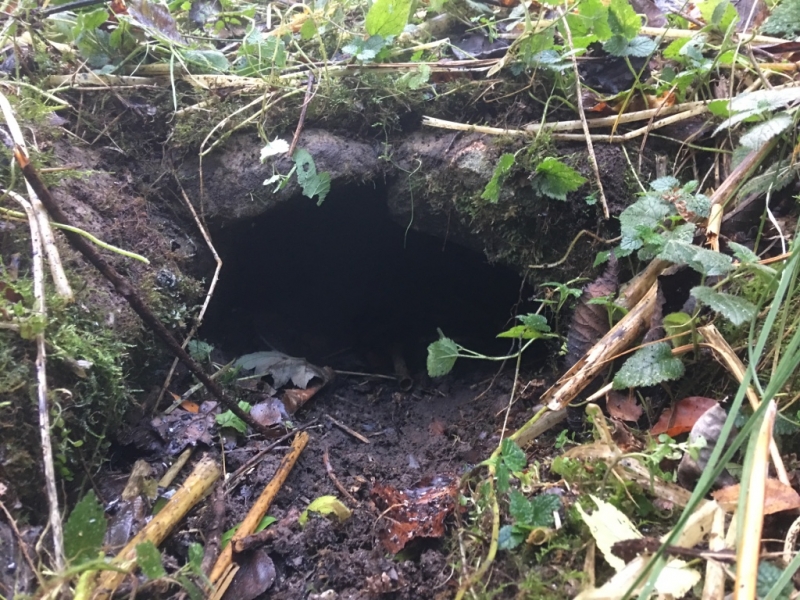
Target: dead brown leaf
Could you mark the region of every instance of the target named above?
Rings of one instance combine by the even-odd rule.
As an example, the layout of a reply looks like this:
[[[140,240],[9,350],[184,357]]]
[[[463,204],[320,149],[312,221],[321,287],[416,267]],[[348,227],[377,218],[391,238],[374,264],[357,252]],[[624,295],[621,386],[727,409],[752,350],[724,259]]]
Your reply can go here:
[[[791,487],[786,485],[775,479],[767,479],[766,484],[766,493],[764,507],[764,514],[767,515],[794,509],[800,508],[800,494]],[[712,493],[712,497],[719,503],[726,512],[732,512],[736,510],[740,491],[740,484],[737,484],[723,488]]]

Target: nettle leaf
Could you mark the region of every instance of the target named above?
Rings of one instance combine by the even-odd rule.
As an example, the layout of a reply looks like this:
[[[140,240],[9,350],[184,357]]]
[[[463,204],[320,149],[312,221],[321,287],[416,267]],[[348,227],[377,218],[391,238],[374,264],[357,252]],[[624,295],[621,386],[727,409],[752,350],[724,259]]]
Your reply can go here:
[[[408,21],[413,0],[376,0],[367,13],[365,27],[370,36],[379,35],[384,37],[389,36],[396,36],[402,33]]]
[[[760,561],[758,566],[757,579],[757,597],[764,598],[770,594],[783,573],[782,569],[770,562],[766,561]],[[774,595],[775,600],[787,600],[791,597],[794,590],[791,579],[789,579],[781,590]]]
[[[627,56],[640,57],[647,57],[654,53],[657,47],[656,42],[652,39],[645,36],[637,36],[631,40],[626,40],[622,35],[616,35],[604,43],[603,47],[605,51],[612,55],[623,57]]]
[[[565,201],[567,193],[575,191],[581,187],[587,180],[576,171],[576,170],[555,158],[549,156],[536,166],[536,171],[535,184],[540,192],[549,197],[559,200]]]
[[[674,206],[666,202],[658,195],[647,193],[623,211],[619,217],[621,227],[622,241],[620,246],[623,251],[631,252],[643,247],[642,232],[646,229],[652,231],[659,227],[664,219],[668,216],[675,214]]]
[[[482,199],[495,203],[499,201],[500,186],[502,181],[506,176],[514,164],[515,160],[515,155],[507,152],[500,157],[490,180],[487,184],[481,196]]]
[[[695,297],[698,301],[719,313],[734,325],[738,326],[751,321],[755,318],[757,310],[756,306],[744,298],[723,292],[719,292],[709,287],[703,286],[696,286],[691,291],[691,295]]]
[[[766,22],[762,25],[761,30],[765,35],[782,36],[789,38],[793,38],[800,33],[800,0],[782,0],[778,5],[773,8],[769,17]]]
[[[498,541],[498,548],[501,550],[511,550],[519,546],[525,539],[525,533],[516,529],[513,525],[505,525],[499,530]]]
[[[688,243],[676,240],[668,240],[657,257],[678,264],[685,264],[704,275],[709,276],[725,275],[733,269],[733,261],[729,256]]]
[[[680,187],[680,182],[677,178],[670,176],[665,176],[654,180],[649,184],[652,190],[654,191],[663,193],[672,191]]]
[[[510,470],[501,460],[495,467],[495,478],[498,492],[502,494],[506,493],[510,488]]]
[[[561,505],[560,499],[555,494],[541,494],[529,500],[518,490],[512,490],[509,494],[509,513],[516,521],[515,525],[527,528],[550,527],[554,524],[554,517],[553,513],[559,509]]]
[[[728,246],[738,260],[743,264],[756,263],[759,261],[759,257],[749,248],[736,242],[728,241]]]
[[[612,0],[609,6],[608,13],[608,22],[611,32],[616,35],[621,35],[627,40],[631,40],[636,37],[641,28],[641,19],[627,0]]]
[[[573,38],[588,37],[593,37],[600,41],[607,40],[612,36],[612,32],[608,22],[608,9],[601,0],[584,0],[577,5],[577,13],[571,13],[567,15],[567,18]]]
[[[527,465],[527,457],[522,449],[512,440],[506,437],[501,443],[501,452],[500,457],[507,467],[513,472],[521,472]]]
[[[755,150],[759,149],[773,138],[779,135],[789,128],[792,124],[793,120],[791,116],[785,113],[780,113],[767,121],[756,125],[740,138],[740,143],[744,146]]]
[[[107,527],[107,523],[102,505],[96,498],[94,491],[90,490],[75,506],[64,526],[64,554],[73,566],[96,558],[101,550]]]
[[[520,338],[529,340],[534,339],[539,339],[545,337],[549,337],[550,328],[543,316],[536,314],[530,314],[526,315],[521,315],[517,317],[523,324],[511,328],[497,335],[498,338]]]
[[[166,576],[166,572],[162,564],[162,557],[160,552],[153,542],[148,540],[136,546],[136,550],[137,562],[143,574],[149,579],[157,579]]]
[[[440,377],[445,375],[451,371],[458,357],[458,346],[453,340],[442,335],[440,339],[428,346],[427,366],[427,370],[430,377]]]
[[[622,389],[634,387],[645,387],[655,385],[661,382],[680,378],[684,373],[684,366],[680,359],[672,355],[670,343],[662,342],[643,347],[626,360],[614,378],[613,385],[614,389]]]

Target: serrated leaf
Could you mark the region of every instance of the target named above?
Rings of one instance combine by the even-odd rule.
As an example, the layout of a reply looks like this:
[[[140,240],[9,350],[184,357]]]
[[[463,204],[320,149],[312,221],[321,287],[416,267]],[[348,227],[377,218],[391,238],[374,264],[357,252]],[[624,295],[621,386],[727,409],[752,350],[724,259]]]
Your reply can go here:
[[[621,35],[627,40],[632,40],[639,32],[641,28],[641,19],[627,0],[612,0],[609,6],[608,13],[608,22],[611,32],[616,35]]]
[[[736,242],[728,241],[728,247],[733,252],[735,257],[743,264],[756,263],[759,261],[759,257],[749,248]]]
[[[499,530],[498,541],[498,548],[502,550],[510,550],[516,548],[525,540],[525,534],[515,530],[515,528],[511,525],[505,525]]]
[[[634,387],[645,387],[680,378],[684,372],[684,366],[680,359],[672,355],[670,343],[661,342],[641,348],[629,358],[628,358],[614,377],[613,386],[616,390]]]
[[[516,521],[516,525],[528,528],[545,527],[551,527],[554,523],[554,518],[553,513],[561,507],[560,499],[556,496],[552,494],[541,494],[529,500],[518,490],[511,490],[509,493],[509,513]]]
[[[644,242],[642,234],[643,228],[652,231],[659,227],[664,219],[668,216],[675,214],[674,206],[666,202],[659,196],[652,193],[648,193],[641,197],[636,202],[625,209],[619,216],[622,238],[620,246],[622,250],[628,253],[641,248]]]
[[[143,574],[150,579],[158,579],[167,575],[162,563],[162,558],[160,552],[153,542],[148,540],[140,544],[136,545],[136,549],[137,563]]]
[[[763,560],[759,562],[757,576],[757,587],[756,594],[758,598],[764,598],[768,596],[773,588],[777,583],[783,572],[780,568],[768,561]],[[794,588],[790,579],[778,593],[772,597],[776,600],[788,600]]]
[[[533,313],[532,314],[520,315],[517,318],[527,327],[533,330],[543,333],[549,333],[551,329],[547,322],[546,318],[544,316]]]
[[[427,367],[429,377],[440,377],[445,375],[451,371],[458,357],[458,345],[452,340],[444,336],[428,346]]]
[[[495,476],[497,491],[502,494],[506,493],[510,488],[510,469],[501,461],[495,468]]]
[[[95,496],[94,491],[90,490],[77,504],[71,513],[64,526],[64,555],[71,564],[76,565],[97,558],[102,546],[107,527],[103,508]]]
[[[570,12],[567,16],[568,21],[573,37],[588,37],[591,33],[598,40],[602,41],[611,38],[612,32],[608,23],[608,9],[601,0],[584,0],[577,5],[577,14]]]
[[[402,33],[408,21],[412,4],[412,0],[376,0],[367,13],[365,27],[370,36],[379,35],[384,37],[391,36],[396,36]]]
[[[792,125],[793,121],[792,117],[785,113],[780,113],[767,121],[756,125],[740,138],[740,143],[744,146],[755,150],[759,149],[773,138],[781,134]]]
[[[567,193],[575,191],[581,187],[587,180],[576,171],[576,170],[555,158],[549,156],[536,166],[536,176],[535,183],[541,193],[555,199],[565,201],[567,197]]]
[[[313,158],[309,152],[301,148],[295,150],[292,158],[295,163],[298,182],[301,185],[303,194],[310,198],[318,195],[318,205],[322,204],[330,189],[330,176],[328,172],[318,173]]]
[[[668,240],[657,257],[678,264],[685,264],[704,275],[709,276],[716,276],[725,275],[733,269],[732,257],[688,243],[676,240]]]
[[[324,515],[334,514],[340,522],[347,520],[352,514],[350,510],[337,498],[331,495],[328,495],[317,498],[311,502],[305,511],[299,516],[298,523],[303,527],[308,519],[308,513],[315,512]]]
[[[527,465],[527,457],[522,449],[512,440],[508,438],[504,438],[501,444],[501,457],[504,462],[512,472],[521,472]]]
[[[709,287],[703,286],[698,286],[691,289],[691,295],[704,305],[719,313],[737,327],[751,321],[755,318],[757,310],[756,306],[744,298],[730,294],[716,291]]]
[[[650,188],[654,191],[662,193],[666,192],[670,192],[680,187],[680,182],[677,178],[670,176],[665,176],[656,179],[650,182]]]
[[[622,35],[616,35],[604,43],[603,47],[605,51],[614,56],[618,56],[623,57],[627,56],[640,57],[647,57],[654,53],[657,47],[656,42],[652,39],[645,36],[637,36],[631,40],[626,40]]]
[[[800,0],[783,0],[778,5],[773,8],[769,17],[765,23],[761,26],[761,32],[767,35],[784,36],[787,38],[792,38],[800,34]]]
[[[331,188],[330,175],[328,172],[323,172],[310,179],[302,186],[303,190],[303,194],[309,198],[318,197],[317,206],[321,205],[324,201]]]
[[[526,496],[518,490],[514,489],[509,492],[509,513],[516,522],[523,524],[527,524],[532,517],[532,507]]]
[[[722,31],[726,31],[735,20],[738,20],[739,16],[734,6],[727,0],[707,0],[698,4],[697,7],[706,23]]]

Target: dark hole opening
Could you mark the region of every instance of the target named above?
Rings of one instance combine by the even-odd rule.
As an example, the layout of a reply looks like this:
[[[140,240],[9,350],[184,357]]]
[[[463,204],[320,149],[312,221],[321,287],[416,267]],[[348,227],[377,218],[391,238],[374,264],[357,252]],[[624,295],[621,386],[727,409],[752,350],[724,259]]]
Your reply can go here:
[[[427,345],[438,338],[437,328],[466,347],[485,353],[506,353],[511,342],[494,337],[512,324],[514,311],[527,312],[519,300],[530,295],[522,286],[520,276],[508,269],[489,264],[483,255],[437,238],[413,231],[392,222],[385,201],[385,189],[368,186],[352,186],[332,191],[321,207],[307,198],[294,200],[257,219],[214,232],[215,242],[225,265],[201,334],[229,353],[238,354],[273,349],[339,369],[391,370],[391,349],[399,347],[413,372],[424,369]]]

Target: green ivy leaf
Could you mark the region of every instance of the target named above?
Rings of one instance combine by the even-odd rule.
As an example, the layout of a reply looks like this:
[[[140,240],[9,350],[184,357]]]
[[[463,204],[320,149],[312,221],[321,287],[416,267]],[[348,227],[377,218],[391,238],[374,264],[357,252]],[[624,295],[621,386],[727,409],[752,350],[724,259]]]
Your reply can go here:
[[[614,389],[622,389],[634,387],[644,387],[654,385],[666,381],[680,378],[684,372],[684,366],[680,359],[672,356],[670,343],[660,342],[640,349],[627,359],[614,378],[613,385]]]
[[[64,551],[66,557],[74,566],[96,558],[101,550],[107,526],[103,508],[97,499],[94,492],[90,490],[76,505],[64,526]]]
[[[691,295],[704,305],[719,313],[734,325],[738,326],[751,321],[755,318],[757,310],[756,306],[744,298],[730,294],[717,291],[709,287],[703,286],[698,286],[691,289]]]
[[[370,36],[379,35],[384,37],[389,36],[396,36],[402,33],[408,21],[412,4],[412,0],[376,0],[367,13],[365,27]]]
[[[500,157],[490,180],[487,184],[481,196],[482,199],[495,203],[499,201],[500,186],[501,182],[506,176],[514,164],[515,160],[514,154],[506,153]]]
[[[453,340],[442,335],[440,339],[428,346],[427,367],[429,377],[440,377],[445,375],[451,371],[458,357],[458,346]]]
[[[542,162],[537,165],[535,182],[536,186],[541,193],[549,197],[559,200],[565,201],[567,198],[567,193],[575,191],[581,187],[587,180],[576,171],[576,170],[555,158],[551,157],[547,157]]]
[[[160,552],[153,542],[148,540],[136,546],[136,550],[137,562],[143,574],[149,579],[158,579],[167,575],[162,563],[162,557]]]

